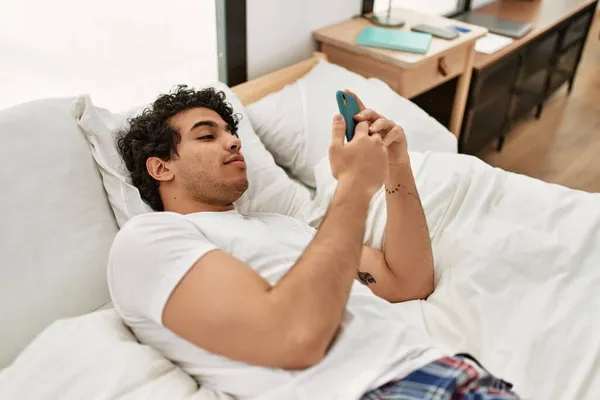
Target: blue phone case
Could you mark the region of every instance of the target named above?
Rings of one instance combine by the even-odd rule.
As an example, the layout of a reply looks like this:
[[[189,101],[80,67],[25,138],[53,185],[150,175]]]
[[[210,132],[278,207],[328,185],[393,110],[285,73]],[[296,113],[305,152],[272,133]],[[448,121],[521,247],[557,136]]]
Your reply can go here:
[[[336,91],[336,97],[337,101],[339,110],[345,121],[346,125],[346,138],[348,142],[352,140],[356,124],[353,119],[354,115],[358,114],[359,110],[359,106],[357,100],[352,96],[342,91]]]

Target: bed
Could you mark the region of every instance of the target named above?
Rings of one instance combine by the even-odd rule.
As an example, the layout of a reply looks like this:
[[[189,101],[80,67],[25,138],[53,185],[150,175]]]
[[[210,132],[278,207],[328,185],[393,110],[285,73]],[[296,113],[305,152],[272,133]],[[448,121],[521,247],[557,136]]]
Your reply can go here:
[[[496,169],[471,156],[456,154],[456,138],[406,99],[399,99],[377,81],[355,81],[359,93],[372,108],[395,106],[389,110],[407,129],[413,169],[430,230],[435,260],[436,290],[427,301],[413,301],[395,305],[399,316],[408,319],[445,350],[474,354],[495,374],[515,384],[515,388],[525,399],[600,399],[600,312],[600,195],[581,192]],[[111,306],[106,286],[105,270],[108,248],[119,227],[134,214],[147,211],[135,196],[109,140],[113,131],[138,107],[126,113],[114,113],[95,107],[87,96],[72,99],[47,99],[0,111],[0,153],[9,166],[0,173],[3,182],[14,182],[0,200],[3,217],[1,250],[3,258],[0,283],[2,331],[0,398],[123,399],[230,399],[225,395],[198,384],[154,350],[138,343]],[[323,121],[331,116],[329,105],[319,103],[327,84],[318,80],[359,79],[325,63],[318,53],[310,59],[233,88],[243,120],[242,131],[257,135],[242,138],[247,152],[262,164],[252,179],[257,188],[235,205],[242,209],[284,212],[318,227],[336,186],[324,156]],[[385,216],[384,196],[378,192],[371,204],[365,243],[381,247]]]

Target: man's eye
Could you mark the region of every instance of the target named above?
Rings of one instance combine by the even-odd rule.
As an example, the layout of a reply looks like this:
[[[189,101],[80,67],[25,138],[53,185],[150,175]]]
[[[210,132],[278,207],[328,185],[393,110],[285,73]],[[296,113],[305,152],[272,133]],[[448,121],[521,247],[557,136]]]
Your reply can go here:
[[[197,139],[200,140],[209,140],[214,139],[214,135],[203,135],[205,136],[201,136]]]

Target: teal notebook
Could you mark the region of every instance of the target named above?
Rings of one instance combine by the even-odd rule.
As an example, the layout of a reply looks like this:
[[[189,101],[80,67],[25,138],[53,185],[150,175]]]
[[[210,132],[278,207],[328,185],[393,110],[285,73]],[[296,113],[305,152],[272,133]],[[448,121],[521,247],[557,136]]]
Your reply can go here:
[[[429,48],[432,40],[432,35],[427,33],[423,33],[400,30],[375,27],[366,27],[359,35],[357,39],[357,44],[364,46],[382,48],[409,52],[421,54],[425,54]]]

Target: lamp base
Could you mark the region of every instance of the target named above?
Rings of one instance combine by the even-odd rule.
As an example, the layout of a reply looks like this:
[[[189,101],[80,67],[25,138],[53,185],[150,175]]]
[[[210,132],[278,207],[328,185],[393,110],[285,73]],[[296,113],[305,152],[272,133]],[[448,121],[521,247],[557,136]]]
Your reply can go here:
[[[386,27],[400,27],[404,25],[405,21],[401,19],[385,14],[375,14],[369,19],[376,25]]]

